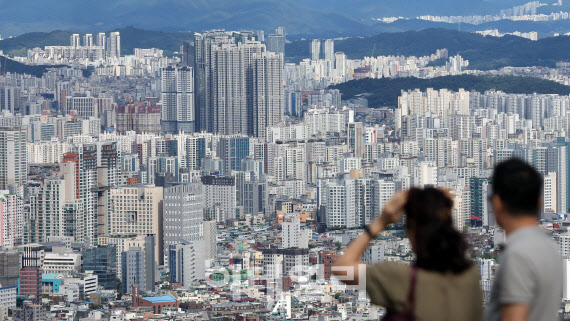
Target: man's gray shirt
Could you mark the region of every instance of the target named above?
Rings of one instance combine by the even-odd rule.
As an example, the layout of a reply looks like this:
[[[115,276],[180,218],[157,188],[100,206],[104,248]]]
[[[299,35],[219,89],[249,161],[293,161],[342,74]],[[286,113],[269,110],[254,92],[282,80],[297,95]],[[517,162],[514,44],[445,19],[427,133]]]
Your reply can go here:
[[[505,249],[501,257],[499,266],[485,315],[485,320],[490,321],[501,320],[501,306],[508,304],[527,304],[530,308],[528,321],[548,320],[558,320],[558,310],[561,304],[562,288],[562,262],[555,243],[538,227],[528,227],[517,230],[508,236]]]

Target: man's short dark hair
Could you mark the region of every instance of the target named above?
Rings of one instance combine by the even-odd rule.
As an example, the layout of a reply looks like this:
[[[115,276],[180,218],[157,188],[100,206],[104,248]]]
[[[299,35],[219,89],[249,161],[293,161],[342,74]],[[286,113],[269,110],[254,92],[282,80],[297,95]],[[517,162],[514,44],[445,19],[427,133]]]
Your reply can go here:
[[[539,200],[541,196],[543,188],[543,177],[532,166],[520,159],[513,158],[496,165],[492,179],[492,187],[494,195],[498,195],[504,204],[507,211],[513,215],[537,215],[540,209]]]

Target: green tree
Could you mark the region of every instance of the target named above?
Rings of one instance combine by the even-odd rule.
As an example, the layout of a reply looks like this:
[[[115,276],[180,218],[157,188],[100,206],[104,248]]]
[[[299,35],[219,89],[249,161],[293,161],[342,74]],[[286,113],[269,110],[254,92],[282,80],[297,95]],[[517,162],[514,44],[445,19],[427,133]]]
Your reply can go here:
[[[337,241],[337,242],[334,243],[337,250],[338,251],[340,251],[342,248],[342,243]]]

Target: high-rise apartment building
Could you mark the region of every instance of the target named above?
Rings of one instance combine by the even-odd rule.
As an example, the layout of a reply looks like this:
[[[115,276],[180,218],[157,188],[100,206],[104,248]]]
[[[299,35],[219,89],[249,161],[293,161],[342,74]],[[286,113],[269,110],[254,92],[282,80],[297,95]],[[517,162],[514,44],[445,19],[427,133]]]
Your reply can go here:
[[[82,208],[77,207],[76,210],[82,210],[85,212],[78,215],[79,219],[76,223],[76,241],[94,245],[96,238],[98,228],[97,209],[97,149],[95,144],[78,145],[74,152],[64,154],[63,163],[71,163],[74,165],[68,164],[70,175],[67,182],[75,192],[75,199],[81,202]]]
[[[111,32],[108,39],[107,40],[107,57],[111,57],[118,58],[121,56],[121,50],[120,33],[118,32]]]
[[[258,136],[264,133],[260,128],[271,125],[280,118],[284,108],[282,83],[283,85],[283,56],[276,54],[266,53],[266,48],[260,42],[253,40],[253,35],[248,33],[234,33],[222,31],[211,31],[203,34],[195,34],[196,84],[196,99],[197,121],[201,130],[227,135],[240,134],[246,134]]]
[[[334,63],[335,59],[334,44],[334,40],[332,39],[326,39],[324,43],[324,59],[333,63]]]
[[[83,40],[83,46],[86,47],[93,47],[94,45],[93,38],[93,34],[85,34]]]
[[[311,42],[311,60],[313,60],[315,61],[320,59],[321,45],[321,41],[318,39],[313,39]]]
[[[0,127],[0,190],[8,190],[10,184],[14,184],[24,186],[27,182],[27,131],[25,126],[16,126],[14,127]]]
[[[85,97],[71,96],[67,96],[65,105],[66,107],[65,113],[69,115],[70,114],[75,114],[80,116],[84,118],[94,117],[98,117],[98,107],[96,98],[89,96]]]
[[[70,46],[73,47],[79,47],[81,46],[80,39],[80,35],[78,34],[72,34],[70,37]]]
[[[28,227],[27,236],[27,242],[34,243],[40,243],[47,242],[49,237],[54,236],[70,236],[74,237],[76,235],[67,235],[65,231],[69,231],[66,225],[69,222],[73,222],[74,218],[66,218],[64,210],[64,206],[66,199],[66,185],[63,179],[52,178],[54,179],[45,179],[44,184],[37,194],[30,196],[30,205],[29,216],[26,221]]]
[[[195,131],[194,83],[194,69],[191,67],[179,67],[169,66],[161,70],[161,83],[162,89],[161,98],[162,102],[161,119],[162,131],[166,133],[176,133],[180,131],[191,133]]]
[[[102,47],[104,49],[105,49],[107,45],[106,34],[103,32],[99,32],[97,36],[97,46]]]
[[[329,227],[353,228],[362,226],[370,223],[394,194],[396,189],[396,185],[394,181],[380,179],[358,178],[344,178],[336,180],[318,180],[318,186],[319,192],[318,207],[324,210],[326,215],[322,220]]]
[[[10,190],[0,191],[0,246],[10,249],[23,244],[24,216],[24,203],[23,194],[18,186],[14,185],[9,185]]]
[[[253,101],[248,112],[249,117],[248,133],[253,136],[258,137],[265,137],[267,128],[273,126],[282,121],[285,107],[283,81],[283,56],[275,54],[267,51],[254,61],[253,82]]]
[[[11,86],[0,86],[0,110],[8,110],[14,115],[20,112],[21,99],[20,98],[21,92],[19,87]]]
[[[273,52],[279,55],[285,56],[285,45],[286,41],[285,37],[286,35],[284,27],[279,27],[274,34],[269,35],[267,39],[266,45],[268,51]],[[260,41],[264,41],[262,40],[260,39]]]

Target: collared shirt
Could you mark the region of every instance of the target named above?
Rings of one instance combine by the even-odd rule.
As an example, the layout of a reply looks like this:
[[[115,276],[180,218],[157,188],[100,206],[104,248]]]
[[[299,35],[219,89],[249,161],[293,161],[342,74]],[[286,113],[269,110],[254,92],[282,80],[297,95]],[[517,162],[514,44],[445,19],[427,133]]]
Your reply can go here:
[[[547,234],[538,227],[533,226],[517,230],[508,236],[505,249],[501,257],[490,298],[485,315],[485,321],[496,321],[501,320],[501,310],[503,305],[514,304],[524,304],[530,307],[528,321],[550,320],[558,320],[558,312],[561,303],[562,289],[562,262],[555,243]]]

